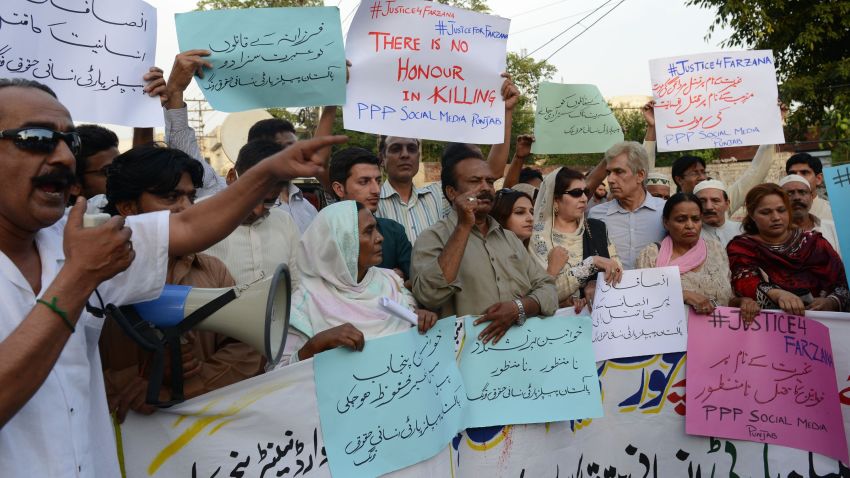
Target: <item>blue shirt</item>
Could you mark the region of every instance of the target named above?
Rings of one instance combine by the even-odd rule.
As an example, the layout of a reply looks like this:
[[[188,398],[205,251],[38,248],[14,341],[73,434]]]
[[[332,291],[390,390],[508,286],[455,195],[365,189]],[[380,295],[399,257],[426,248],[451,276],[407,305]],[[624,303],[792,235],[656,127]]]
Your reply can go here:
[[[621,206],[617,199],[600,204],[589,210],[588,217],[600,220],[606,224],[609,240],[614,244],[625,269],[633,269],[637,258],[642,249],[651,243],[660,242],[666,235],[662,220],[662,212],[666,201],[645,192],[645,200],[635,211],[628,211]]]

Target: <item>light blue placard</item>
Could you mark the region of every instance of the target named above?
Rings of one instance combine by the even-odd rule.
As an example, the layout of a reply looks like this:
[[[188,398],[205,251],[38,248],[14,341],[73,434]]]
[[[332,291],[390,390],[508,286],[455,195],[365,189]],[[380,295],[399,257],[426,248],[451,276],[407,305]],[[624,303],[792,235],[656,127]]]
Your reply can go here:
[[[823,169],[824,180],[833,214],[833,219],[837,231],[840,248],[846,255],[850,249],[850,215],[840,212],[844,205],[850,204],[850,165],[843,165],[829,168]],[[844,259],[845,275],[850,279],[850,259]]]
[[[591,339],[591,318],[587,316],[562,317],[556,316],[543,319],[531,318],[521,327],[511,327],[503,338],[496,344],[483,344],[476,338],[488,323],[472,326],[476,317],[467,317],[464,326],[466,334],[460,365],[468,399],[465,422],[466,428],[513,424],[550,422],[599,417],[603,415],[601,396]]]
[[[258,108],[333,105],[343,105],[345,100],[346,67],[338,7],[301,7],[216,10],[176,14],[175,19],[180,50],[203,49],[213,52],[208,58],[214,69],[204,71],[204,79],[197,78],[198,84],[210,104],[219,111],[232,112]]]
[[[315,383],[324,442],[332,475],[336,478],[376,476],[397,470],[427,459],[439,453],[462,428],[465,393],[454,353],[454,318],[441,319],[426,335],[420,335],[415,328],[403,333],[367,341],[362,353],[340,348],[319,354],[314,359]]]

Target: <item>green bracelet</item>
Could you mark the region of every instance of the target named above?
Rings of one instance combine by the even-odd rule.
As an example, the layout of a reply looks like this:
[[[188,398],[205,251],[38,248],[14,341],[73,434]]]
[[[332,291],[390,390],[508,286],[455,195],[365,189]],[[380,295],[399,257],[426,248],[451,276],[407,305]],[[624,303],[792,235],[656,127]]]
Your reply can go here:
[[[57,302],[57,297],[53,297],[51,302],[49,302],[39,299],[36,300],[37,303],[45,306],[51,310],[63,320],[73,334],[75,331],[75,327],[67,317],[67,313],[58,307]]]

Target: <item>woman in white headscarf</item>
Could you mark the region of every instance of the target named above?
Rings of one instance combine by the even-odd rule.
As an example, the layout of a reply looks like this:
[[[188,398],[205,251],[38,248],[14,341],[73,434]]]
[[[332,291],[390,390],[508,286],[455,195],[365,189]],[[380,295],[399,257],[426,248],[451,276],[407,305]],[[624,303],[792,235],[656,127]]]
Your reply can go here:
[[[370,211],[354,201],[343,201],[324,208],[305,231],[300,242],[300,256],[301,282],[293,294],[290,318],[290,333],[282,360],[284,364],[306,359],[322,351],[342,346],[361,351],[365,340],[409,330],[412,324],[380,307],[381,298],[388,298],[417,314],[419,332],[423,333],[436,323],[437,315],[429,311],[415,309],[415,301],[397,274],[390,270],[372,267],[381,262],[383,237],[377,230],[375,218]]]
[[[556,281],[559,302],[562,307],[573,305],[578,310],[585,305],[585,294],[590,297],[594,289],[597,272],[604,272],[605,281],[618,283],[622,275],[622,268],[614,246],[608,238],[604,222],[585,217],[589,193],[584,177],[580,172],[567,168],[559,168],[545,177],[535,202],[534,209],[535,218],[532,235],[528,247],[530,254]]]

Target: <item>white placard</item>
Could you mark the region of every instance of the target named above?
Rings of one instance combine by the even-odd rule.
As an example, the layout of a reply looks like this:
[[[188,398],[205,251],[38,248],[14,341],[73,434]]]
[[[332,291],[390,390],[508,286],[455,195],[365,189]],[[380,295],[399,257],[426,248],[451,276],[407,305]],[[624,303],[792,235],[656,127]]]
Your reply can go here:
[[[598,277],[592,312],[593,333],[592,340],[597,361],[623,357],[630,357],[684,351],[687,345],[687,316],[684,305],[679,271],[678,266],[624,271],[621,281],[615,285],[606,284],[601,272]]]
[[[352,22],[346,41],[346,56],[352,63],[350,80],[347,86],[347,102],[343,109],[345,128],[364,132],[427,139],[493,144],[502,143],[504,138],[504,103],[501,96],[501,72],[505,71],[507,38],[510,23],[508,19],[472,12],[422,0],[372,0],[362,2]]]
[[[765,144],[785,143],[779,106],[774,57],[770,50],[708,53],[650,60],[650,70],[655,107],[657,142],[659,151],[676,151]]]
[[[145,95],[143,76],[155,62],[157,24],[156,9],[141,0],[108,1],[104,0],[43,1],[31,0],[4,0],[0,5],[0,78],[21,78],[38,81],[51,87],[76,121],[98,122],[143,127],[162,126],[163,116],[159,100]]]

